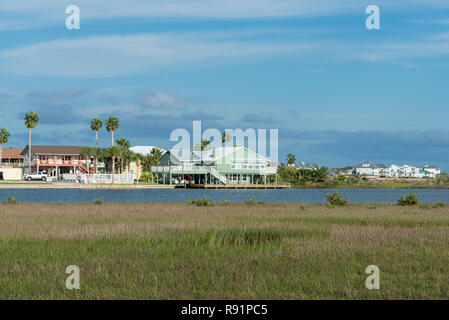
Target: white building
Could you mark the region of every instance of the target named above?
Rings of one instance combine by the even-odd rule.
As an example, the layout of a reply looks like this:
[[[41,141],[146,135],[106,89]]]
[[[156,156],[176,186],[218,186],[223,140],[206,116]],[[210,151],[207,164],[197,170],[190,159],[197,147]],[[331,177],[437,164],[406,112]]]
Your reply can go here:
[[[386,166],[382,164],[375,164],[367,161],[354,166],[348,167],[343,169],[346,174],[351,173],[357,175],[363,175],[369,177],[378,177],[409,178],[426,178],[424,177],[434,178],[438,177],[441,173],[441,169],[436,166],[432,165],[427,165],[423,167],[417,167],[405,164],[403,165],[398,165],[394,164],[389,166]]]
[[[421,168],[425,177],[435,178],[439,176],[441,173],[441,169],[434,165],[427,165]]]
[[[358,164],[353,167],[353,172],[358,175],[362,175],[375,177],[386,176],[388,171],[388,167],[383,164],[375,164],[368,161]]]

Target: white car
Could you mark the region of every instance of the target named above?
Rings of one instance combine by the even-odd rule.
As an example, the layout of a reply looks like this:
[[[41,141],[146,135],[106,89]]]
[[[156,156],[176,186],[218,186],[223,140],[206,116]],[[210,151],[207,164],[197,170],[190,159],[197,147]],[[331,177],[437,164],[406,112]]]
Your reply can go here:
[[[42,171],[40,172],[33,172],[33,173],[29,175],[25,175],[24,178],[24,179],[28,181],[37,180],[46,181],[48,176],[47,173],[48,172]]]

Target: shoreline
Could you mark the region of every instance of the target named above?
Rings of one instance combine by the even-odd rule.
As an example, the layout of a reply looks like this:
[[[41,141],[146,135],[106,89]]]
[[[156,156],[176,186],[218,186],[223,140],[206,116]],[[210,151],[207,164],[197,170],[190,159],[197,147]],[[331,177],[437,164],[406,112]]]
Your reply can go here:
[[[93,184],[67,183],[56,183],[16,182],[2,182],[0,185],[0,189],[95,189],[128,190],[157,189],[164,189],[169,190],[180,189],[180,190],[185,188],[178,188],[174,185],[136,185],[122,184],[124,185],[116,184],[112,185],[102,184],[97,185]],[[449,186],[429,186],[417,185],[391,186],[387,185],[357,186],[348,185],[340,186],[303,186],[291,185],[287,188],[294,189],[393,189],[431,189],[440,190],[449,189]],[[221,188],[212,187],[208,188],[200,188],[205,190],[220,189],[258,189],[262,190],[269,189],[285,189],[285,187],[273,188],[254,188],[248,187],[234,188],[230,187],[226,188]],[[191,190],[196,188],[186,188]]]
[[[123,190],[131,190],[154,189],[175,189],[175,185],[122,185],[118,184],[110,185],[97,185],[91,184],[69,183],[23,183],[0,183],[0,189],[100,189]]]

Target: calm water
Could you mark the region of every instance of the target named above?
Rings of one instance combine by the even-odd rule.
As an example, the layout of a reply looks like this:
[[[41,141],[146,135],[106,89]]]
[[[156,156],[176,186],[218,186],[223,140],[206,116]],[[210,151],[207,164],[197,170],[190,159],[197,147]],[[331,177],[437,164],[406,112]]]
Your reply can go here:
[[[274,190],[185,190],[181,189],[173,190],[159,190],[155,189],[141,190],[100,190],[60,189],[0,189],[0,200],[6,200],[10,193],[15,199],[21,202],[38,203],[69,203],[90,202],[98,198],[103,198],[105,202],[111,202],[120,203],[129,201],[134,202],[184,202],[188,200],[208,196],[214,201],[227,200],[233,202],[242,202],[248,199],[259,200],[271,203],[325,203],[325,194],[333,192],[333,189],[296,189]],[[440,201],[449,203],[449,189],[418,189],[414,190],[406,189],[340,189],[345,197],[349,198],[350,203],[395,203],[402,195],[406,196],[411,190],[417,195],[422,203]]]

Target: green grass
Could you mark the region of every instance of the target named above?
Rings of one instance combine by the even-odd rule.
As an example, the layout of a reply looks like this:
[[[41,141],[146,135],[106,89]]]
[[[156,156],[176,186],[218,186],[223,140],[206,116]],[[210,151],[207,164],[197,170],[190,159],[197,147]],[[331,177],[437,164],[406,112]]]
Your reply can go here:
[[[0,205],[0,299],[447,299],[449,292],[449,249],[449,207],[404,207],[378,204],[372,209],[363,204],[329,208],[324,205],[310,205],[266,204],[254,206],[243,204],[229,204],[225,206],[200,207],[183,204],[102,204]],[[72,291],[65,289],[66,269],[70,264],[80,267],[81,289]],[[373,264],[380,268],[381,290],[365,289],[366,267]]]

